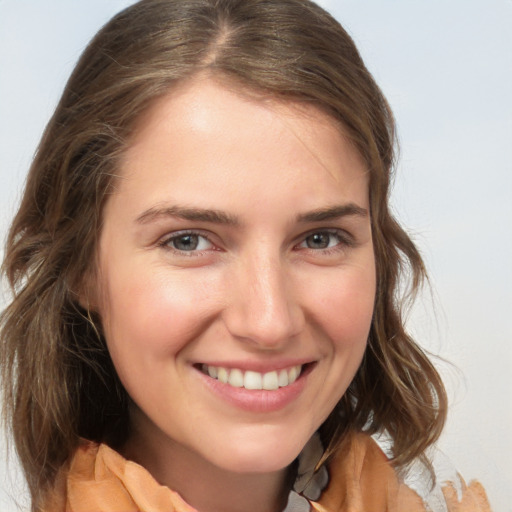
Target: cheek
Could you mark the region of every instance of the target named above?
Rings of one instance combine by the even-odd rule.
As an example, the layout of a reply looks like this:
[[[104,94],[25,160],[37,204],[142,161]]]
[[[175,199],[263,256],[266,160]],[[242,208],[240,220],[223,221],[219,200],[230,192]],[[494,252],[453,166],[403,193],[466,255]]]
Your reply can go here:
[[[129,273],[113,270],[105,281],[102,305],[102,320],[108,347],[115,362],[124,360],[136,362],[138,366],[146,361],[149,363],[180,351],[201,327],[208,317],[211,307],[207,301],[203,282],[199,279],[192,280],[182,279],[171,279],[162,272]]]
[[[314,406],[318,412],[315,418],[320,420],[312,426],[315,428],[328,417],[344,394],[357,372],[365,352],[373,314],[375,294],[375,274],[372,264],[366,267],[341,268],[316,280],[310,298],[310,316],[312,328],[312,337],[317,345],[322,356],[319,376],[322,392],[315,397]]]
[[[362,354],[367,341],[373,315],[376,288],[374,268],[370,266],[368,271],[362,271],[355,269],[351,272],[345,272],[341,279],[330,279],[323,289],[316,289],[316,295],[313,299],[317,305],[317,320],[321,325],[322,329],[326,332],[332,345],[329,349],[340,350],[354,350]]]

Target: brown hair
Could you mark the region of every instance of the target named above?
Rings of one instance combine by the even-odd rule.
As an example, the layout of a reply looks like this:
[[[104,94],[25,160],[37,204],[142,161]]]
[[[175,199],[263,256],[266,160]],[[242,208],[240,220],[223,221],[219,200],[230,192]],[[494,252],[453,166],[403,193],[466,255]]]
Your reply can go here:
[[[12,289],[13,300],[2,314],[0,356],[5,413],[31,491],[34,511],[82,437],[117,445],[125,439],[127,422],[127,395],[118,379],[103,340],[99,321],[78,305],[77,293],[87,272],[94,263],[103,207],[115,179],[118,162],[141,115],[154,101],[180,82],[204,70],[273,97],[304,101],[326,110],[335,120],[340,121],[365,160],[370,174],[370,205],[378,280],[374,315],[366,354],[354,381],[321,430],[330,454],[350,430],[387,431],[394,441],[395,465],[402,466],[421,454],[439,436],[446,414],[446,395],[440,377],[424,353],[405,332],[401,312],[405,297],[401,294],[400,277],[409,277],[409,293],[414,295],[426,274],[417,248],[389,212],[388,198],[394,160],[394,121],[387,102],[364,65],[351,38],[331,16],[309,0],[142,0],[114,17],[91,42],[78,63],[45,132],[31,168],[20,208],[9,231],[3,269]]]

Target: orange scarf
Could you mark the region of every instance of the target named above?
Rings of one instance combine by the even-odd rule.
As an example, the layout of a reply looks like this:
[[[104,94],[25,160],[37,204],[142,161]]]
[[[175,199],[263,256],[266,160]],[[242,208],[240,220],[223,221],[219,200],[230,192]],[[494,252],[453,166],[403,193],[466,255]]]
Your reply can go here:
[[[60,472],[56,485],[42,511],[51,512],[198,512],[181,498],[179,494],[160,484],[141,466],[124,458],[106,445],[85,442],[74,455],[68,470]],[[308,501],[312,511],[323,512],[425,512],[429,510],[419,496],[412,489],[400,482],[394,470],[376,443],[367,435],[355,434],[347,449],[339,452],[329,464],[329,483],[317,501]],[[448,482],[442,488],[448,512],[491,512],[483,487],[476,481],[467,486],[463,483],[461,500],[452,484]]]

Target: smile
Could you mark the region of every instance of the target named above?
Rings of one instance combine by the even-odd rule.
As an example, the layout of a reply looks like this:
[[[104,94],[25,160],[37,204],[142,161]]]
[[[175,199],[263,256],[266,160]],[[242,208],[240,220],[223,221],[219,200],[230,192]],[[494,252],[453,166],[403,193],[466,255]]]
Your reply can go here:
[[[303,367],[302,365],[293,366],[289,368],[262,373],[253,371],[246,371],[236,368],[229,369],[229,368],[213,366],[202,364],[201,371],[212,378],[236,388],[244,388],[250,390],[276,390],[293,384],[301,374]]]

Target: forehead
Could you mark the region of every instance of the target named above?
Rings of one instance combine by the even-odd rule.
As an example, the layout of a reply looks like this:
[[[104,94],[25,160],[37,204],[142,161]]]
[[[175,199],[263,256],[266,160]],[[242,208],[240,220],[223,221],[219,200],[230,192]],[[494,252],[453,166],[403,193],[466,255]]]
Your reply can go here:
[[[179,84],[164,96],[157,99],[145,112],[138,121],[128,147],[132,151],[142,144],[146,144],[151,137],[157,145],[158,141],[154,139],[155,133],[160,132],[164,137],[174,130],[177,136],[188,130],[198,136],[203,135],[207,136],[214,135],[220,118],[231,124],[231,131],[216,134],[224,137],[231,135],[233,142],[238,144],[244,142],[243,135],[249,132],[252,138],[255,134],[250,128],[257,123],[263,140],[265,127],[276,132],[293,132],[298,141],[305,147],[319,155],[334,142],[339,151],[350,150],[352,157],[362,159],[351,140],[343,123],[327,113],[327,109],[300,99],[285,99],[243,86],[227,78],[208,75],[199,75]],[[309,147],[315,137],[315,147]]]
[[[117,191],[129,188],[140,196],[142,190],[146,190],[146,198],[155,202],[165,200],[167,195],[175,201],[184,199],[175,197],[179,189],[182,197],[189,187],[193,191],[223,188],[228,202],[230,193],[240,195],[243,187],[249,197],[251,191],[262,193],[266,197],[290,187],[308,186],[310,195],[331,193],[335,195],[342,191],[349,193],[354,183],[359,187],[362,180],[367,188],[366,166],[340,124],[319,108],[297,101],[286,101],[235,88],[211,79],[202,79],[183,84],[155,102],[139,121],[120,166],[120,178]],[[158,182],[163,185],[160,189],[150,184]]]

